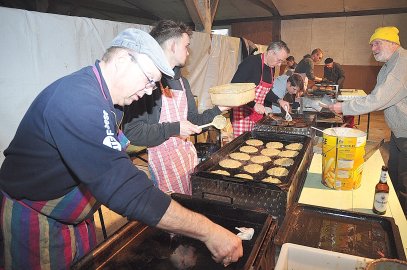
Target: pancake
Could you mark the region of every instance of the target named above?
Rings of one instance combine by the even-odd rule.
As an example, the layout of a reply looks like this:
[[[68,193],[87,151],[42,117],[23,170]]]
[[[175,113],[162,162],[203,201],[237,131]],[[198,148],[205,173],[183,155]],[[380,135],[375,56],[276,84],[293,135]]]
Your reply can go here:
[[[251,175],[247,174],[237,174],[233,176],[235,177],[242,178],[250,180],[253,180],[253,177]]]
[[[259,172],[263,170],[263,166],[258,164],[250,164],[248,165],[247,165],[243,167],[244,171],[248,172],[249,173],[254,174]]]
[[[224,159],[219,162],[219,165],[224,168],[237,168],[241,166],[242,165],[241,162],[237,161],[233,159]]]
[[[299,153],[298,151],[288,150],[284,150],[286,151],[281,151],[279,155],[277,156],[283,157],[287,157],[291,158],[292,157],[296,157]]]
[[[268,170],[267,169],[267,174],[273,176],[281,177],[282,176],[287,176],[288,174],[288,170],[286,168],[282,167],[275,167],[273,168],[272,168]]]
[[[262,182],[271,183],[277,184],[281,184],[282,183],[281,180],[277,179],[279,178],[271,177],[272,176],[262,179]]]
[[[248,145],[255,146],[259,146],[263,145],[263,142],[260,140],[254,139],[250,139],[246,141],[247,146]]]
[[[229,155],[232,159],[244,161],[250,160],[250,155],[246,154],[247,153],[238,152],[234,152]]]
[[[276,156],[281,152],[280,150],[273,148],[266,148],[262,150],[261,149],[261,154],[265,156],[270,156],[268,157]]]
[[[302,149],[303,145],[302,143],[293,143],[286,145],[285,149],[286,148],[288,150],[297,150],[297,151]]]
[[[250,159],[251,161],[251,162],[259,164],[263,164],[264,163],[269,162],[271,161],[270,157],[262,155],[257,155],[259,156],[255,156]]]
[[[211,171],[211,173],[219,174],[223,175],[230,176],[230,173],[224,170],[213,170],[215,171]]]
[[[266,147],[269,148],[273,148],[278,149],[283,148],[284,145],[280,142],[270,142],[266,144]]]
[[[258,149],[256,147],[252,146],[243,146],[238,149],[242,152],[247,153],[254,153],[258,152]]]
[[[294,160],[290,158],[279,158],[274,161],[274,164],[281,166],[286,167],[290,166],[294,164]]]

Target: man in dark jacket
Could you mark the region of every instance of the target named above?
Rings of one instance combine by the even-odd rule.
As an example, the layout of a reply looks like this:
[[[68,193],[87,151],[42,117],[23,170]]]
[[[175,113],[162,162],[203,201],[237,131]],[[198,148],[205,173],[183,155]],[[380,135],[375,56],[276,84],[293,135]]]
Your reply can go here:
[[[126,109],[124,123],[124,132],[133,145],[148,146],[148,161],[152,179],[160,189],[166,192],[174,192],[186,194],[191,194],[190,175],[197,164],[197,155],[194,145],[186,139],[191,135],[202,131],[197,126],[210,123],[216,115],[230,108],[216,106],[199,114],[187,79],[181,76],[181,69],[185,64],[189,53],[190,37],[193,33],[185,24],[163,19],[149,32],[161,46],[170,65],[174,70],[175,74],[174,78],[163,77],[159,84],[159,88],[150,96],[145,96],[140,100]]]
[[[319,48],[317,48],[312,51],[311,55],[308,54],[304,56],[304,58],[300,61],[295,69],[295,73],[305,74],[309,80],[311,80],[315,82],[321,82],[322,80],[323,79],[314,75],[314,64],[320,62],[323,57],[323,51]]]
[[[345,73],[341,65],[337,63],[331,58],[326,58],[325,62],[324,71],[324,81],[333,82],[331,83],[337,84],[339,85],[339,89],[342,89],[345,78]]]

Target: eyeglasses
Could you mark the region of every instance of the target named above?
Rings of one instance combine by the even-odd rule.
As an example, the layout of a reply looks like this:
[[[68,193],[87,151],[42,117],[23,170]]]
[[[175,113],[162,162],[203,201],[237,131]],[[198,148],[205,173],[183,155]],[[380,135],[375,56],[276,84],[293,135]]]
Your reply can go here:
[[[155,80],[151,78],[149,78],[141,66],[137,61],[135,57],[132,54],[128,53],[128,54],[130,57],[132,62],[135,62],[139,67],[142,72],[146,78],[148,82],[146,83],[145,88],[146,89],[152,88],[150,89],[154,90],[158,88],[157,87]]]

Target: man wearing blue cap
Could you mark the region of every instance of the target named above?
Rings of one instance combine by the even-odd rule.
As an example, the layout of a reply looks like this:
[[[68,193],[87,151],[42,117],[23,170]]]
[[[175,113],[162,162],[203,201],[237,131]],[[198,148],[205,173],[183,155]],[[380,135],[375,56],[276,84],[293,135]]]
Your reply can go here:
[[[161,80],[161,73],[175,76],[160,46],[149,34],[137,29],[129,28],[119,34],[104,54],[101,61],[57,80],[43,90],[32,103],[21,122],[14,138],[4,153],[6,158],[0,170],[0,187],[4,197],[2,202],[1,225],[4,242],[5,269],[67,269],[95,246],[95,233],[92,215],[101,204],[132,220],[138,220],[152,226],[193,237],[204,242],[216,261],[236,261],[243,252],[240,238],[201,215],[185,209],[153,185],[144,173],[136,168],[124,151],[127,141],[120,129],[123,116],[122,108],[155,89],[155,82]]]
[[[390,176],[405,214],[407,213],[407,121],[405,120],[407,117],[407,51],[400,46],[399,31],[395,26],[377,28],[370,39],[370,44],[373,55],[377,61],[386,63],[382,67],[377,77],[377,83],[375,87],[369,95],[363,98],[330,105],[330,110],[347,115],[360,115],[379,110],[384,110],[385,119],[391,130],[390,149],[388,166]]]

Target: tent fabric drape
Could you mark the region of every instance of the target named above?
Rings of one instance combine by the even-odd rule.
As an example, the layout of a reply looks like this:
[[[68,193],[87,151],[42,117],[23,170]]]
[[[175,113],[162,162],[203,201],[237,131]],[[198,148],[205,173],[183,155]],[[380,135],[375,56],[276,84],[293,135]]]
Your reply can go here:
[[[0,8],[0,35],[2,39],[0,46],[0,67],[0,120],[1,129],[0,136],[0,150],[2,154],[12,139],[21,120],[32,101],[42,89],[57,79],[73,72],[85,66],[92,65],[96,59],[100,59],[112,39],[121,31],[129,27],[135,27],[148,32],[152,26],[77,17],[58,15],[6,8]],[[194,32],[191,42],[189,59],[187,64],[183,69],[183,75],[188,78],[193,92],[199,99],[199,111],[212,107],[208,93],[209,87],[216,85],[230,82],[240,60],[239,52],[240,48],[239,39],[237,38]],[[0,164],[4,161],[4,156],[0,154]]]

